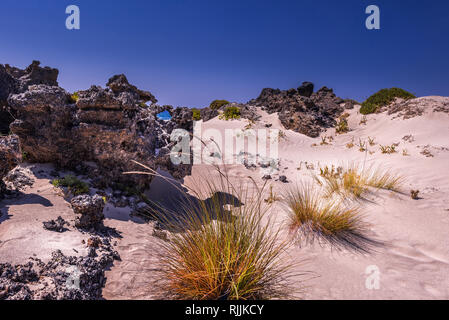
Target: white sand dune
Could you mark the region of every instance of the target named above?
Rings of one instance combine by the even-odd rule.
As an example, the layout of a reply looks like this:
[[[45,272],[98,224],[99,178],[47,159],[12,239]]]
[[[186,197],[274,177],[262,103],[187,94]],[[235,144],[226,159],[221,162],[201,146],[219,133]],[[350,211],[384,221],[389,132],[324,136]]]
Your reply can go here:
[[[369,195],[368,200],[362,203],[364,220],[370,224],[370,236],[384,244],[369,253],[357,253],[348,249],[338,250],[325,245],[293,245],[284,258],[291,262],[302,262],[295,271],[310,271],[309,277],[299,276],[292,281],[295,286],[304,290],[296,297],[306,299],[449,299],[449,114],[441,112],[434,112],[429,108],[423,115],[405,120],[385,113],[368,115],[366,125],[360,123],[362,118],[357,109],[349,111],[349,125],[352,131],[337,136],[334,129],[330,129],[322,135],[335,137],[328,145],[320,145],[321,138],[315,139],[284,129],[275,114],[269,115],[261,111],[262,118],[253,128],[265,128],[266,122],[285,132],[285,138],[280,139],[279,147],[280,169],[270,182],[275,193],[280,194],[296,183],[310,179],[320,166],[356,163],[367,166],[374,165],[389,169],[406,177],[403,194],[381,191]],[[65,201],[54,193],[47,179],[38,179],[32,189],[26,191],[25,204],[14,204],[4,200],[0,206],[3,212],[8,211],[8,218],[0,217],[0,261],[17,262],[35,253],[46,257],[55,248],[71,251],[73,248],[83,250],[80,243],[83,236],[75,232],[65,233],[61,235],[48,232],[42,228],[42,221],[60,215],[67,219],[72,214]],[[129,217],[129,209],[119,209],[108,206],[105,212],[107,218],[105,224],[116,229],[122,234],[116,247],[123,261],[117,262],[106,272],[107,282],[102,295],[107,299],[154,299],[157,293],[152,283],[158,276],[161,239],[153,235],[153,225]],[[239,164],[228,166],[230,178],[236,184],[250,176],[262,184],[263,169],[250,170]],[[249,122],[245,120],[225,121],[216,118],[203,124],[203,129],[212,128],[223,131],[227,128],[244,128]],[[198,165],[193,168],[192,176],[185,178],[184,183],[190,185],[196,179],[206,176],[212,180],[214,170],[208,165]],[[285,225],[287,213],[284,205],[280,201],[271,207],[269,213],[280,227]],[[369,275],[365,273],[369,266],[376,266],[380,273],[380,289],[372,290],[366,287],[366,280]],[[368,137],[374,138],[376,145],[368,146],[368,152],[360,152],[357,145],[350,149],[345,146],[350,142],[367,141]],[[154,198],[167,198],[168,191],[160,181],[152,185]],[[396,154],[381,154],[379,144],[388,145],[399,143]],[[50,201],[53,206],[43,207],[32,199],[34,193]],[[412,200],[409,194],[410,189],[420,190],[421,200]],[[447,103],[449,99],[440,97],[427,97],[430,101]],[[279,175],[285,175],[290,183],[286,184],[276,181]],[[306,169],[306,161],[309,166],[313,164],[314,169]],[[433,156],[422,154],[427,149]]]

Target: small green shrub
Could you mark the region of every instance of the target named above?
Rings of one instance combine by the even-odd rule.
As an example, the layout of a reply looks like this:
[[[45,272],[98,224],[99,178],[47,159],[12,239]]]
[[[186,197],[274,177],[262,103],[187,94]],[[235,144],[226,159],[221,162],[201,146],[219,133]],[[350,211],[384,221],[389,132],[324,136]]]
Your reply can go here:
[[[72,175],[69,175],[65,177],[60,179],[54,179],[52,182],[53,186],[58,187],[65,187],[74,195],[78,195],[82,194],[89,193],[90,189],[88,184],[82,181],[76,177]]]
[[[200,121],[201,119],[201,114],[199,109],[195,108],[193,108],[192,111],[193,115],[192,117],[194,121]]]
[[[75,103],[79,100],[79,96],[78,92],[73,93],[70,97],[70,101],[71,103]]]
[[[214,110],[220,109],[222,107],[230,103],[229,101],[225,100],[215,100],[210,104],[210,108]]]
[[[369,97],[366,101],[362,103],[362,107],[360,109],[360,113],[364,115],[374,113],[378,110],[379,107],[385,106],[393,102],[395,98],[401,98],[406,100],[416,98],[413,94],[402,89],[398,88],[391,88],[389,89],[383,89]]]
[[[220,119],[230,120],[239,119],[240,119],[241,114],[240,113],[240,109],[239,107],[231,106],[230,107],[226,107],[222,115],[220,115]]]

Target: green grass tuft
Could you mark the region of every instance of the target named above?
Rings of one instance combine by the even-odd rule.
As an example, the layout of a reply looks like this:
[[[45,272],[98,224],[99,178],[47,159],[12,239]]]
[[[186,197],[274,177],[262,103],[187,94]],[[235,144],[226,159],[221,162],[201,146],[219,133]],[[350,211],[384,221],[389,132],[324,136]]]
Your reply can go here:
[[[73,195],[77,195],[89,193],[90,189],[88,184],[82,181],[76,177],[72,175],[69,175],[59,179],[54,179],[52,182],[53,186],[58,187],[66,187]]]
[[[338,247],[347,246],[360,251],[367,251],[367,245],[374,243],[364,236],[366,225],[362,222],[360,209],[357,207],[348,207],[339,201],[331,201],[322,196],[317,190],[310,185],[301,185],[289,190],[286,195],[287,203],[289,210],[289,226],[292,233],[301,241],[312,243],[316,240],[334,245]]]
[[[178,211],[172,212],[154,204],[149,214],[159,221],[162,227],[173,231],[167,240],[163,242],[161,255],[163,287],[164,296],[173,299],[204,300],[255,300],[287,297],[290,293],[286,280],[288,279],[290,266],[282,260],[281,256],[288,246],[288,241],[279,239],[279,231],[269,221],[263,198],[265,186],[255,191],[249,186],[235,188],[224,173],[219,171],[221,179],[201,179],[194,187],[188,187],[188,191],[179,189],[183,196],[178,201]],[[161,176],[145,166],[150,175]]]
[[[400,192],[403,182],[403,178],[399,175],[393,173],[389,171],[378,168],[371,167],[367,169],[361,169],[355,165],[353,165],[346,169],[340,167],[336,170],[332,167],[331,171],[328,167],[320,168],[321,172],[320,178],[316,177],[314,178],[320,185],[324,185],[326,192],[326,196],[329,198],[336,194],[344,197],[351,196],[355,198],[363,198],[366,193],[368,192],[370,187],[378,189],[388,190],[396,192]]]

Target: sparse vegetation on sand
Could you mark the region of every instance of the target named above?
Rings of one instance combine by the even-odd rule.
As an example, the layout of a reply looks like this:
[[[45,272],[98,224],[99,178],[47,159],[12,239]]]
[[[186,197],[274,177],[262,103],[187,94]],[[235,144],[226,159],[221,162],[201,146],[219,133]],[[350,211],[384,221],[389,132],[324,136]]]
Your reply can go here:
[[[396,147],[398,146],[395,144],[393,144],[389,146],[380,145],[380,149],[382,154],[390,154],[397,153]]]
[[[367,99],[362,105],[360,109],[360,113],[365,115],[377,112],[378,108],[385,106],[389,104],[395,100],[395,98],[401,98],[406,100],[416,98],[413,94],[402,89],[398,88],[392,88],[388,89],[383,89],[374,94]]]
[[[364,251],[368,250],[366,246],[374,243],[364,235],[366,227],[361,218],[361,213],[359,207],[348,207],[339,201],[332,201],[323,197],[312,185],[301,185],[289,190],[286,195],[287,203],[290,210],[289,215],[289,226],[292,233],[301,241],[305,241],[310,243],[316,240],[320,242],[324,241],[338,247],[343,246],[348,246],[357,250]]]
[[[336,128],[336,133],[339,134],[343,134],[349,132],[349,127],[347,119],[347,116],[343,115],[343,117],[342,115],[337,123]]]
[[[277,196],[273,190],[273,186],[270,186],[270,190],[269,197],[263,201],[267,202],[266,203],[270,205],[280,200],[281,200],[281,198]]]
[[[333,166],[331,170],[328,167],[320,168],[320,178],[315,175],[315,180],[321,185],[325,187],[327,197],[331,197],[335,194],[343,196],[351,196],[355,198],[362,198],[368,192],[370,187],[372,188],[381,189],[399,192],[401,186],[403,181],[402,177],[388,171],[377,168],[359,169],[355,164],[346,169],[340,167],[336,169]]]
[[[284,264],[279,258],[289,244],[279,240],[278,233],[264,216],[266,212],[262,195],[263,188],[253,193],[247,188],[235,189],[226,178],[222,176],[221,182],[212,183],[210,179],[203,179],[198,190],[208,190],[205,194],[189,188],[189,192],[195,194],[195,199],[208,199],[208,201],[198,201],[185,194],[186,198],[180,205],[185,213],[173,226],[170,213],[160,209],[155,209],[153,214],[165,227],[183,226],[180,232],[172,233],[168,241],[164,243],[162,258],[164,283],[164,290],[169,298],[182,299],[205,300],[225,299],[230,300],[246,300],[279,298],[287,294],[284,279],[288,278],[289,266]],[[231,207],[224,211],[223,202]]]
[[[89,193],[90,189],[88,184],[82,181],[76,177],[72,175],[69,175],[59,179],[54,179],[52,182],[53,186],[58,187],[65,187],[74,195],[79,195]]]
[[[411,190],[410,193],[411,198],[414,200],[419,200],[419,195],[420,191],[418,190]]]
[[[214,110],[217,110],[224,106],[229,104],[230,102],[226,100],[215,100],[213,101],[212,101],[209,107]]]
[[[354,136],[351,141],[346,144],[346,146],[348,149],[352,149],[354,146]]]
[[[221,114],[219,118],[221,119],[228,120],[240,119],[240,108],[235,106],[228,106],[230,107],[226,107],[223,113]]]
[[[361,120],[359,124],[362,125],[366,125],[367,123],[367,119],[366,115],[363,115]]]

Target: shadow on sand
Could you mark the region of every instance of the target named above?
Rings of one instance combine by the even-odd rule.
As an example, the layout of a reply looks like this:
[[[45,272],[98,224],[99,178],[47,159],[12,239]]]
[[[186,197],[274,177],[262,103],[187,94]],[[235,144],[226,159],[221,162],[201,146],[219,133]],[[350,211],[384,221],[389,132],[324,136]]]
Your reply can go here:
[[[235,219],[228,207],[239,207],[244,205],[239,199],[230,193],[222,192],[216,192],[207,199],[203,200],[189,194],[187,189],[182,186],[180,182],[173,182],[169,183],[163,178],[159,177],[155,177],[152,182],[150,189],[145,195],[149,200],[146,204],[150,207],[142,213],[152,219],[157,221],[157,228],[174,232],[182,232],[186,230],[186,220],[197,219],[200,221],[210,221],[214,220],[229,221]],[[172,177],[164,172],[158,172],[164,176],[170,178]],[[211,213],[207,218],[203,216],[205,212]]]
[[[51,207],[53,206],[52,202],[45,198],[37,194],[27,194],[20,192],[18,192],[17,196],[11,199],[0,200],[0,223],[8,219],[12,216],[9,213],[9,207],[12,205],[20,205],[39,204],[45,207]]]

